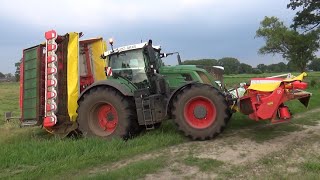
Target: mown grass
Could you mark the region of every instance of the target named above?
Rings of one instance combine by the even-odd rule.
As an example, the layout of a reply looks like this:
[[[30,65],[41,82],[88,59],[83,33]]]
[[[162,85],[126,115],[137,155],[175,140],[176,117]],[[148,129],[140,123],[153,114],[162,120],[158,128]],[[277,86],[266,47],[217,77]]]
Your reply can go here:
[[[153,173],[158,170],[164,168],[167,164],[167,160],[163,157],[157,157],[159,158],[144,160],[140,161],[131,163],[125,166],[115,170],[107,172],[101,173],[96,174],[91,176],[84,176],[83,179],[102,179],[100,180],[110,179],[114,180],[115,179],[138,179],[144,177],[146,174]]]
[[[158,150],[166,147],[182,143],[189,140],[179,133],[171,121],[164,122],[160,129],[144,133],[137,137],[128,141],[124,141],[117,139],[110,141],[94,138],[70,139],[60,139],[50,135],[38,127],[28,128],[19,128],[18,122],[5,123],[2,121],[4,112],[9,111],[13,111],[15,115],[19,115],[19,83],[0,83],[0,179],[12,178],[27,179],[35,179],[47,177],[68,177],[72,174],[76,174],[80,171],[101,165],[109,165],[120,160],[130,159],[132,156]],[[288,125],[281,125],[271,128],[260,129],[255,130],[254,127],[260,124],[266,124],[266,122],[254,122],[247,117],[238,113],[233,115],[231,122],[224,133],[232,132],[236,132],[241,129],[252,129],[247,137],[254,137],[261,141],[272,138],[283,133],[298,130],[293,128]],[[162,167],[166,162],[157,158],[130,164],[126,167],[113,170],[107,173],[99,174],[88,178],[109,179],[113,178],[126,179],[134,179],[143,177],[144,174],[151,173]],[[201,167],[204,163],[203,171],[212,166],[218,166],[219,162],[214,162],[204,159],[196,159],[191,157],[185,161]],[[309,90],[314,93],[310,103],[310,109],[320,106],[320,97],[319,88],[313,88]],[[288,103],[290,108],[294,114],[307,111],[300,105],[298,101]],[[315,117],[311,118],[294,120],[296,124],[314,124],[319,120]],[[224,80],[228,83],[234,82],[238,83],[249,79],[245,77],[238,78],[228,77]],[[82,177],[86,177],[85,173]]]
[[[191,166],[195,166],[199,168],[200,171],[212,171],[216,169],[224,164],[224,162],[215,159],[203,158],[199,158],[191,156],[188,156],[188,157],[184,159],[184,163],[187,165]]]

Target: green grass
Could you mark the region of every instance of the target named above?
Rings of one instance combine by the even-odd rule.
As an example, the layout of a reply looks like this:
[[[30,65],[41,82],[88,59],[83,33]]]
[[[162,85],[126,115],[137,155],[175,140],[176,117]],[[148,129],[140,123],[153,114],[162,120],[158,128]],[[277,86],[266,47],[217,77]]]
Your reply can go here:
[[[320,173],[320,162],[319,157],[316,162],[315,160],[304,162],[302,165],[302,167],[304,171],[311,172]]]
[[[15,116],[19,116],[19,111],[20,113],[19,106],[19,83],[13,83],[3,82],[1,83],[0,84],[0,125],[4,123],[4,114],[5,112],[12,111],[13,112]]]
[[[228,78],[244,78],[261,77],[269,77],[278,75],[283,74],[287,74],[285,73],[264,73],[260,74],[234,74],[226,75],[223,77]],[[308,76],[311,77],[320,77],[320,72],[307,72]],[[291,72],[292,75],[298,75],[302,73],[299,72]]]
[[[233,88],[243,82],[249,83],[251,78],[269,77],[281,74],[285,74],[283,73],[264,73],[262,74],[247,74],[229,75],[225,75],[224,77],[224,81],[228,88]],[[317,83],[315,87],[311,87],[319,89],[320,85],[320,72],[307,72],[308,76],[303,80],[309,83],[309,86],[312,79],[313,80]],[[296,72],[291,74],[296,76],[300,74],[301,73]]]
[[[50,135],[38,127],[28,128],[20,128],[17,121],[8,123],[4,123],[3,113],[7,111],[12,111],[15,115],[19,116],[19,83],[0,83],[0,179],[14,178],[25,179],[35,179],[47,177],[67,177],[92,167],[98,167],[102,164],[109,165],[118,161],[128,159],[133,156],[161,150],[161,149],[188,141],[189,140],[179,133],[171,121],[164,122],[160,129],[144,133],[134,139],[127,141],[123,141],[118,139],[110,141],[94,138],[70,139],[60,139]],[[255,129],[255,127],[266,124],[268,122],[257,122],[250,120],[247,116],[237,113],[234,114],[230,123],[224,133],[232,132],[236,132],[242,129],[249,129],[249,134],[243,135],[247,137],[255,137],[258,141],[262,141],[296,130],[296,126],[288,125],[281,125],[273,127],[266,126],[261,129]],[[166,162],[157,159],[151,160],[140,161],[106,173],[99,174],[88,178],[109,179],[113,178],[120,179],[134,179],[143,177],[146,173],[151,173],[163,167]],[[202,171],[206,171],[213,167],[221,167],[221,162],[216,160],[188,157],[184,162],[193,166],[198,166]],[[310,102],[310,110],[320,106],[320,97],[319,88],[316,87],[308,90],[314,94]],[[298,119],[293,121],[296,124],[307,124],[312,125],[318,122],[317,116],[312,114],[307,118]],[[292,102],[288,104],[294,114],[301,113],[307,111],[298,101]],[[242,77],[236,78],[229,76],[224,80],[228,83],[234,82],[238,83],[250,79],[242,75]],[[87,176],[83,174],[83,179]]]
[[[186,158],[185,157],[184,162],[185,164],[191,166],[196,166],[198,167],[200,171],[212,171],[216,169],[224,164],[223,162],[215,159],[201,158],[199,158],[190,156]]]
[[[292,132],[301,130],[305,129],[300,126],[299,126],[292,124],[284,124],[280,125],[273,125],[258,127],[251,129],[241,134],[239,134],[243,137],[245,137],[255,141],[259,143],[265,142],[265,141],[279,137],[280,137],[289,133],[290,132]]]
[[[159,158],[144,160],[132,163],[125,166],[121,168],[110,171],[105,173],[97,174],[90,176],[84,176],[83,180],[84,179],[102,179],[100,180],[109,179],[137,179],[145,177],[145,175],[152,173],[154,173],[158,170],[162,169],[163,168],[167,165],[167,163],[164,157],[159,157]]]
[[[161,130],[146,133],[134,139],[127,141],[116,139],[111,141],[107,141],[98,138],[66,139],[60,139],[53,137],[43,136],[44,132],[34,128],[30,129],[16,136],[10,137],[9,140],[0,143],[0,178],[8,178],[14,176],[18,178],[26,178],[30,179],[39,178],[45,176],[53,176],[57,174],[68,174],[88,167],[95,166],[102,163],[105,164],[111,163],[134,156],[134,155],[141,154],[184,142],[186,139],[172,129],[173,126],[168,123],[160,129]],[[20,171],[14,171],[18,167]]]

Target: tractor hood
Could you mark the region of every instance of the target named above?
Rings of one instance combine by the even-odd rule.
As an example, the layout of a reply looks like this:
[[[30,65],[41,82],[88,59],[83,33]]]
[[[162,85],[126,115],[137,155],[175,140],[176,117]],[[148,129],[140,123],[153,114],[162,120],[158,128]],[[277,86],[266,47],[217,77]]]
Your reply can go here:
[[[188,82],[195,81],[207,84],[213,85],[213,86],[218,88],[218,87],[212,75],[207,70],[195,65],[178,65],[174,66],[164,66],[160,67],[159,72],[162,75],[164,75],[169,84],[170,88],[171,89],[175,89]]]
[[[160,72],[175,71],[185,70],[198,71],[205,72],[206,70],[195,65],[178,65],[174,66],[163,66],[160,68]]]

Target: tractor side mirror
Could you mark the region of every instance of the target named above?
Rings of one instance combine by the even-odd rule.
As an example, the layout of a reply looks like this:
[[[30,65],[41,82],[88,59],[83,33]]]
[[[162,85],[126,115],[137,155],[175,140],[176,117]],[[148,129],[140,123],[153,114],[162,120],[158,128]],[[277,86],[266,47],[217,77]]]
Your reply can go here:
[[[168,54],[164,53],[160,53],[160,58],[164,58],[168,56]]]
[[[177,56],[178,64],[181,65],[182,63],[181,58],[179,54],[179,52]]]

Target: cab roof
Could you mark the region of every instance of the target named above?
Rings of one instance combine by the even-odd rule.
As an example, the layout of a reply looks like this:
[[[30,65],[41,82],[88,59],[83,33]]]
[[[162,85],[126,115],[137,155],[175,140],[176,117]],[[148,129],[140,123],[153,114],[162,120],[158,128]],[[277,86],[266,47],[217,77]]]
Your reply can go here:
[[[106,56],[116,53],[118,53],[131,50],[140,49],[147,45],[149,43],[146,42],[142,43],[136,44],[124,46],[117,48],[113,49],[113,51],[111,50],[104,52],[104,56]],[[154,49],[159,50],[161,49],[161,46],[153,46]]]

